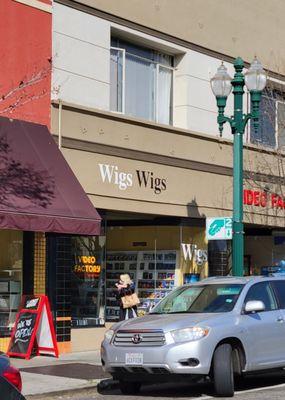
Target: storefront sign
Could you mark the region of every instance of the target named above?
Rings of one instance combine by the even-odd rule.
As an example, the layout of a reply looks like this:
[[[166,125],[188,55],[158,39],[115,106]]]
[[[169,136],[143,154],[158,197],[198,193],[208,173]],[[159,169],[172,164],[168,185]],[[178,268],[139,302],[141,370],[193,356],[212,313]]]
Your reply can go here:
[[[167,179],[155,175],[153,171],[141,170],[135,170],[134,173],[122,170],[121,171],[117,165],[105,164],[98,164],[102,181],[104,183],[108,183],[112,185],[116,185],[120,190],[125,191],[130,187],[137,186],[140,188],[153,191],[155,194],[159,194],[167,189]]]
[[[101,271],[101,265],[97,264],[96,263],[96,257],[94,256],[78,256],[78,264],[76,264],[73,268],[73,272],[76,273],[84,273],[92,275],[99,275]]]
[[[207,240],[228,240],[232,239],[232,218],[228,217],[219,217],[215,218],[206,218],[206,234]]]
[[[36,314],[26,313],[21,313],[16,323],[16,328],[14,336],[14,342],[11,351],[15,353],[27,354],[30,343],[35,326],[36,318]]]
[[[262,191],[245,189],[243,192],[243,201],[244,205],[254,206],[259,207],[261,207],[266,208],[264,207],[276,208],[285,209],[285,197],[279,195],[275,193],[269,193]]]
[[[13,330],[7,354],[10,356],[14,356],[22,358],[29,359],[34,348],[35,347],[38,356],[41,353],[52,353],[58,358],[58,351],[53,321],[47,296],[40,295],[38,296],[24,296],[22,303],[22,307],[17,315],[14,329]]]
[[[194,260],[195,261],[197,265],[201,265],[207,262],[207,250],[199,249],[198,249],[197,245],[193,244],[191,244],[181,243],[182,250],[183,252],[184,260],[187,261],[187,258],[190,261]]]

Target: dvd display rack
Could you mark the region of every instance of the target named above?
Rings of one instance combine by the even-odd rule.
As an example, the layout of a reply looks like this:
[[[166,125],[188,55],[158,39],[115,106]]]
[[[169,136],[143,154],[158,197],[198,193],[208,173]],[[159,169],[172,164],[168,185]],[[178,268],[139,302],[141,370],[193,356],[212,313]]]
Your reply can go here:
[[[119,317],[119,301],[116,297],[116,292],[115,283],[118,281],[121,274],[128,273],[136,285],[136,291],[140,299],[141,303],[138,309],[138,315],[141,316],[151,309],[154,305],[168,294],[175,286],[175,271],[178,258],[176,250],[166,251],[149,251],[129,252],[125,251],[119,252],[107,252],[106,277],[106,321],[116,321]]]
[[[138,253],[136,252],[108,252],[106,260],[106,321],[116,321],[119,319],[120,307],[120,301],[116,297],[116,293],[117,291],[115,285],[119,280],[120,275],[125,274],[129,274],[131,279],[136,282],[137,261]]]
[[[176,251],[144,251],[139,254],[137,286],[136,286],[141,303],[138,309],[138,315],[143,315],[148,311],[171,291],[172,291],[175,286],[175,272],[177,260],[177,256]]]

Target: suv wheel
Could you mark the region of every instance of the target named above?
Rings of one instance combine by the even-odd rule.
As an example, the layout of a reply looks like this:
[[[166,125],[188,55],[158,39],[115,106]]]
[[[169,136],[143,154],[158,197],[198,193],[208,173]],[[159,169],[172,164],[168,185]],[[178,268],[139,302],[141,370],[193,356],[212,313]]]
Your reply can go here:
[[[215,390],[217,395],[223,397],[232,397],[234,394],[234,375],[233,370],[232,349],[231,344],[225,343],[217,347],[214,353],[213,360],[213,370],[214,384]]]
[[[135,394],[139,393],[141,387],[141,383],[139,382],[129,382],[121,380],[119,382],[119,386],[122,393],[122,394],[129,395]]]

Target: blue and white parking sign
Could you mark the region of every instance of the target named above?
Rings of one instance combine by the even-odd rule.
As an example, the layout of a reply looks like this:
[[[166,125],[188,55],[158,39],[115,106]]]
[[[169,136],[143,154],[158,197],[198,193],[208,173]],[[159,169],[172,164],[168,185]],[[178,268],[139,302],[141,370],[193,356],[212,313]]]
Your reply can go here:
[[[232,218],[228,217],[217,217],[215,218],[207,218],[206,221],[206,236],[207,240],[231,240],[232,238]]]

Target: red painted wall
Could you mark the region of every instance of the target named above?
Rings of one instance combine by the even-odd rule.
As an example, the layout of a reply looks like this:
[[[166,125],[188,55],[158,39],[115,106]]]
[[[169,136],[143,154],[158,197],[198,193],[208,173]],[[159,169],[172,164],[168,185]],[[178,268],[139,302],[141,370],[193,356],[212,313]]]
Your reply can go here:
[[[6,116],[11,118],[20,119],[50,126],[50,101],[51,79],[51,57],[52,51],[51,46],[51,34],[52,14],[20,3],[14,0],[0,0],[0,13],[1,17],[0,32],[0,116]],[[42,3],[51,4],[51,0],[42,0]]]

